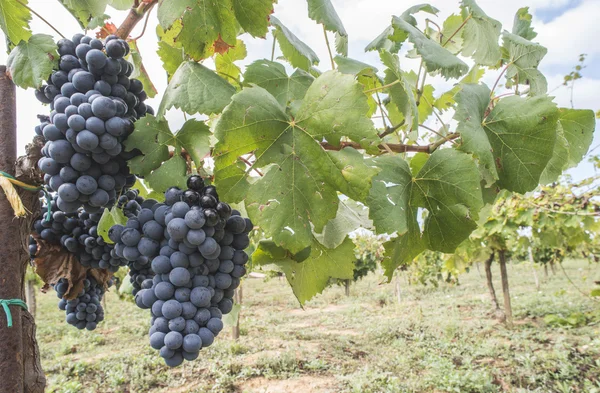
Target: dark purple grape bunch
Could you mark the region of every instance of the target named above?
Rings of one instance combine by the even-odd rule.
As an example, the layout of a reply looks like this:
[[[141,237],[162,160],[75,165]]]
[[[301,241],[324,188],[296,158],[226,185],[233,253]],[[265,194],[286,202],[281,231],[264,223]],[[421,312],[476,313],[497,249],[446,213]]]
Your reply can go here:
[[[75,213],[66,213],[60,210],[57,203],[58,196],[54,195],[51,201],[50,212],[47,211],[47,204],[44,208],[44,213],[34,223],[34,230],[42,239],[52,244],[59,244],[71,253],[76,255],[79,262],[85,267],[100,269],[106,269],[112,272],[116,272],[120,266],[125,266],[126,262],[117,256],[114,250],[114,245],[105,243],[104,239],[98,233],[98,226],[103,210],[97,213],[89,213],[81,209]]]
[[[248,236],[254,225],[226,203],[220,201],[215,186],[206,186],[201,176],[191,176],[187,181],[188,189],[183,191],[174,186],[165,192],[165,203],[157,203],[141,208],[136,216],[130,218],[125,226],[113,226],[109,233],[110,239],[121,245],[124,256],[143,261],[145,267],[149,262],[155,277],[139,281],[140,287],[135,296],[136,303],[140,308],[151,309],[150,345],[158,350],[168,366],[176,367],[186,360],[191,361],[198,358],[200,349],[210,346],[223,328],[222,316],[232,311],[234,293],[246,271],[248,256],[244,250],[250,243]]]
[[[57,43],[60,56],[59,69],[53,72],[46,86],[35,93],[41,101],[50,104],[51,112],[49,119],[36,127],[36,132],[47,140],[38,165],[45,175],[45,182],[51,190],[59,193],[58,207],[65,212],[72,213],[82,206],[89,212],[96,212],[103,207],[112,206],[123,189],[131,188],[136,178],[130,174],[126,161],[132,157],[132,153],[123,152],[123,142],[133,131],[135,121],[148,113],[154,113],[152,108],[144,103],[147,97],[139,80],[129,78],[134,66],[123,58],[129,54],[130,49],[128,43],[111,34],[104,42],[78,33],[72,40],[62,39]]]
[[[86,329],[90,331],[96,329],[98,323],[104,320],[104,311],[101,302],[105,292],[93,277],[91,276],[84,280],[84,287],[75,299],[69,300],[64,299],[65,294],[68,289],[69,281],[65,278],[61,278],[54,286],[58,298],[60,299],[58,305],[59,309],[65,311],[67,323],[81,330]]]

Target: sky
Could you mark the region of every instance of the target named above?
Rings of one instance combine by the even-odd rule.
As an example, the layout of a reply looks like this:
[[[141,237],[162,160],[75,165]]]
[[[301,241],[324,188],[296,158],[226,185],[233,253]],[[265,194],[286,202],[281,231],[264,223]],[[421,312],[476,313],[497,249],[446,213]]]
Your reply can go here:
[[[549,89],[559,106],[570,107],[570,91],[562,86],[563,77],[570,72],[576,64],[580,54],[587,53],[586,67],[583,71],[583,78],[575,84],[573,104],[575,108],[600,110],[600,42],[600,24],[597,19],[600,14],[600,0],[477,0],[478,5],[490,16],[500,21],[503,29],[511,30],[515,12],[521,7],[528,6],[533,16],[533,27],[539,35],[533,40],[548,48],[548,53],[540,65],[540,69],[547,76]],[[399,15],[408,7],[422,1],[372,0],[331,0],[344,24],[349,36],[349,57],[377,66],[381,65],[375,52],[364,53],[364,47],[389,25],[392,15]],[[331,68],[322,28],[308,18],[307,5],[305,0],[280,0],[275,6],[274,13],[285,25],[316,52],[321,61],[318,68],[325,71]],[[156,54],[157,42],[155,31],[157,23],[156,12],[154,8],[144,36],[137,42],[146,67],[159,93],[149,104],[156,108],[167,85],[167,79],[160,60]],[[18,152],[24,154],[24,147],[33,137],[38,114],[47,114],[50,110],[35,99],[32,90],[18,89],[17,98]],[[29,6],[48,19],[63,35],[70,37],[81,29],[73,17],[56,0],[29,0]],[[268,35],[266,39],[255,38],[245,35],[241,37],[245,42],[250,56],[239,64],[243,66],[261,58],[271,58],[272,36]],[[433,0],[428,2],[440,10],[438,17],[433,19],[440,23],[451,14],[460,12],[458,0]],[[568,171],[576,180],[592,175],[593,167],[584,161],[579,166]],[[33,32],[53,35],[58,39],[58,35],[34,15],[31,24]],[[177,131],[183,123],[183,115],[172,109],[166,116],[172,129]],[[434,77],[427,80],[435,86],[437,95],[451,87],[453,82]],[[128,12],[115,10],[109,7],[107,13],[118,26]],[[418,69],[418,60],[401,58],[402,69]],[[0,64],[6,64],[7,55],[4,40],[0,40]],[[491,86],[498,74],[489,71],[483,79]],[[600,131],[596,130],[592,148],[600,144]],[[136,36],[142,32],[141,22],[131,35]],[[422,21],[425,15],[417,18]],[[600,147],[595,152],[600,153]]]

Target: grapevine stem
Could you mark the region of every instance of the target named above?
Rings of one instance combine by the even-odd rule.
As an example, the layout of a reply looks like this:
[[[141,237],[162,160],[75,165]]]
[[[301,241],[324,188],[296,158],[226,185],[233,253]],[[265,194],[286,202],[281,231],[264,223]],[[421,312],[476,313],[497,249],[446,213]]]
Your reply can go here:
[[[247,165],[258,174],[262,177],[265,175],[258,169],[253,167],[253,164],[248,160],[241,156],[238,158]]]
[[[327,31],[324,25],[323,26],[323,30],[326,43],[330,59],[331,63],[332,69],[335,70],[335,64],[332,53],[329,41],[327,34]]]
[[[137,41],[138,39],[142,38],[145,33],[150,15],[150,13],[154,5],[154,3],[153,2],[149,8],[148,8],[145,21],[143,27],[143,29],[141,33],[138,37],[134,38],[133,40]]]
[[[499,75],[493,86],[490,96],[493,97],[494,92],[502,76],[504,75],[508,68],[512,63],[508,63],[503,69]]]
[[[404,119],[403,121],[398,124],[399,125],[387,127],[383,132],[378,135],[380,136],[378,137],[383,138],[388,135],[393,133],[405,124],[405,123]]]
[[[429,145],[421,146],[417,145],[395,144],[381,144],[377,147],[384,153],[390,151],[398,153],[414,152],[431,153],[444,143],[457,138],[461,135],[457,133],[454,133],[447,136],[446,139],[438,141]],[[363,149],[357,142],[340,142],[339,146],[335,146],[325,142],[321,142],[321,146],[326,150],[332,150],[339,151],[346,147],[352,147],[356,149]]]
[[[419,124],[419,126],[428,130],[432,132],[442,138],[446,141],[448,141],[456,145],[458,144],[453,140],[449,139],[447,139],[447,137],[435,130],[423,124]]]
[[[432,25],[436,26],[440,35],[440,44],[443,42],[441,42],[443,38],[442,30],[438,24],[432,20],[428,18],[426,20],[427,23],[431,23]]]
[[[19,4],[27,9],[36,16],[40,19],[56,32],[57,34],[63,38],[65,38],[65,36],[59,31],[50,23],[44,18],[34,10],[20,0],[16,0]]]
[[[451,36],[446,41],[442,46],[443,47],[445,47],[459,32],[466,24],[472,17],[472,12],[463,22]]]
[[[273,30],[273,41],[271,55],[271,62],[273,62],[274,61],[276,45],[276,38]]]
[[[371,93],[383,90],[390,87],[395,85],[401,82],[398,78],[397,80],[393,82],[388,84],[364,91],[365,94]]]
[[[151,2],[147,3],[142,2],[138,7],[134,7],[130,9],[129,13],[126,18],[117,30],[116,34],[119,38],[126,39],[130,35],[132,31],[139,21],[144,17],[145,13],[155,5],[159,0],[152,0]]]

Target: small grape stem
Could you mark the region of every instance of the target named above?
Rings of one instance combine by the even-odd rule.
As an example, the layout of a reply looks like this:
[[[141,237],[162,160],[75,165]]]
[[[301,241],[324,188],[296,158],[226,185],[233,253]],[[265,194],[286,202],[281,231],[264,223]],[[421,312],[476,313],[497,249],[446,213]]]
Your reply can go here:
[[[66,37],[49,22],[34,10],[20,0],[16,0],[20,5],[27,9],[41,20],[57,33],[57,34],[63,38],[65,38]]]
[[[136,8],[135,4],[130,10],[127,16],[123,22],[117,30],[116,34],[119,38],[126,39],[131,33],[137,24],[142,20],[144,16],[159,0],[153,0],[150,2],[141,2]]]
[[[442,46],[443,47],[445,47],[462,29],[466,24],[472,17],[472,12],[463,22],[451,36],[446,41]]]
[[[512,63],[508,63],[503,69],[496,80],[491,91],[490,96],[491,97],[493,97],[495,90],[498,85],[501,78],[505,73],[510,65],[513,63],[511,62]]]
[[[388,84],[364,91],[365,94],[367,94],[379,91],[384,90],[397,84],[401,82],[400,79],[397,79],[397,80],[393,82]]]
[[[151,11],[154,5],[154,2],[150,7],[146,13],[146,18],[143,27],[143,29],[140,35],[133,39],[135,41],[143,37],[146,31],[147,26]]]
[[[257,168],[255,168],[251,162],[242,156],[240,156],[239,159],[253,170],[262,177],[265,175]]]
[[[386,136],[395,132],[396,131],[405,124],[405,123],[404,119],[403,121],[396,125],[397,126],[392,126],[386,127],[386,129],[381,133],[379,135],[380,138],[384,138]]]
[[[327,31],[324,25],[323,26],[323,30],[326,44],[331,62],[332,70],[335,70],[335,64],[332,53],[329,41],[327,34]]]
[[[388,152],[402,153],[411,152],[431,154],[438,148],[446,142],[460,137],[460,133],[454,133],[447,136],[446,138],[431,144],[423,146],[417,145],[395,144],[386,143],[385,146],[381,143],[378,147],[382,154]],[[327,142],[320,142],[321,146],[326,150],[330,150],[339,151],[346,147],[352,147],[356,149],[363,149],[357,142],[342,142],[337,146],[330,144]]]
[[[458,145],[455,141],[447,138],[447,136],[445,136],[437,131],[423,124],[419,124],[419,126],[426,129],[442,138],[446,141],[450,142],[455,145]]]
[[[273,62],[274,61],[276,45],[276,38],[273,30],[273,41],[271,55],[271,62]]]

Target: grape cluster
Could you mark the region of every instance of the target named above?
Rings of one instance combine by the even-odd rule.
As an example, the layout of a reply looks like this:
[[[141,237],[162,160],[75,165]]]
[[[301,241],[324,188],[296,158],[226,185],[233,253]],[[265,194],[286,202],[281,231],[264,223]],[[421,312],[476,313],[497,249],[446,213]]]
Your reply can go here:
[[[60,210],[57,201],[59,197],[55,195],[51,201],[50,214],[47,210],[34,223],[34,228],[43,240],[53,244],[59,244],[72,253],[76,255],[80,263],[85,267],[107,269],[112,272],[116,272],[120,266],[125,266],[126,262],[117,256],[113,245],[107,244],[98,233],[98,224],[102,215],[103,209],[97,213],[88,213],[82,209],[74,213],[66,213]]]
[[[219,200],[215,187],[206,185],[200,176],[193,176],[188,179],[188,190],[184,191],[174,187],[165,192],[165,203],[155,203],[150,207],[142,207],[136,216],[129,219],[125,226],[117,225],[110,228],[109,237],[118,245],[114,248],[127,259],[138,262],[143,261],[143,266],[150,265],[155,276],[151,279],[139,280],[140,288],[135,297],[136,305],[145,309],[151,309],[152,323],[149,333],[151,346],[159,351],[168,366],[176,367],[186,360],[196,360],[201,348],[210,346],[223,328],[222,315],[232,311],[234,290],[239,286],[241,277],[245,275],[248,256],[243,250],[249,245],[249,232],[254,228],[250,220],[242,218],[239,212]]]
[[[104,290],[93,277],[88,277],[84,282],[84,287],[75,299],[69,300],[63,299],[68,288],[68,279],[62,278],[53,286],[60,300],[58,304],[59,309],[66,312],[66,322],[80,329],[94,330],[99,322],[104,321],[104,312],[101,301],[104,294]]]
[[[43,157],[39,160],[38,165],[45,175],[44,180],[51,190],[58,193],[58,207],[66,213],[75,213],[81,205],[90,213],[98,212],[100,208],[113,205],[123,189],[131,187],[135,181],[135,177],[131,175],[125,161],[135,154],[123,152],[123,142],[133,130],[134,121],[148,113],[152,114],[154,110],[143,102],[147,97],[140,80],[129,78],[133,70],[133,65],[124,59],[130,49],[128,43],[111,34],[104,42],[77,33],[72,40],[64,39],[58,40],[59,69],[53,72],[47,84],[35,93],[42,102],[50,103],[51,113],[49,119],[41,119],[42,123],[36,128],[36,132],[44,137],[46,143],[42,150]]]

